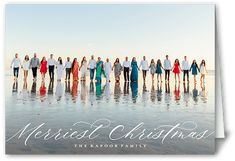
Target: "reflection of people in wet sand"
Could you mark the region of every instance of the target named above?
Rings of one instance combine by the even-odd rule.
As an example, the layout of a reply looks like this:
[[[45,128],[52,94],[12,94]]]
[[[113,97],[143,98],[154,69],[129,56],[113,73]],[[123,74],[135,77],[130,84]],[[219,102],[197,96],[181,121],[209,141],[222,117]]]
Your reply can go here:
[[[133,103],[136,103],[138,95],[138,83],[136,82],[131,82],[131,86],[132,98]]]
[[[120,83],[118,82],[115,83],[114,92],[114,98],[115,102],[119,102],[120,100],[121,94],[121,90]]]
[[[109,101],[111,96],[111,93],[110,84],[111,83],[107,82],[104,87],[105,95],[106,101]]]
[[[52,81],[51,79],[48,87],[48,95],[53,94],[54,82],[53,78]]]
[[[157,100],[160,101],[162,100],[162,83],[158,83],[157,86]]]
[[[198,95],[199,97],[198,91],[196,85],[196,83],[194,83],[194,89],[192,91],[193,99],[196,104],[198,101]]]
[[[78,81],[73,81],[71,95],[72,95],[72,99],[75,104],[76,102],[76,101],[78,93]]]
[[[31,94],[36,94],[36,81],[33,81],[31,89]]]
[[[170,93],[170,87],[169,83],[165,83],[165,93]]]
[[[18,81],[16,79],[13,84],[12,92],[18,92]]]
[[[183,83],[184,91],[184,102],[186,103],[186,107],[188,107],[189,99],[190,99],[189,90],[189,82],[187,83]]]
[[[42,81],[41,84],[39,91],[41,101],[43,102],[44,98],[46,94],[46,90],[45,81]]]
[[[150,95],[150,100],[153,102],[155,102],[156,98],[155,87],[154,86],[154,82],[152,82],[152,85]]]
[[[71,92],[70,87],[70,81],[67,82],[66,80],[65,85],[65,93],[70,93]]]
[[[81,82],[81,88],[80,97],[82,102],[85,103],[87,94],[87,89],[85,80]]]
[[[95,83],[96,89],[96,96],[99,101],[102,97],[103,92],[101,84],[101,82],[99,81]]]
[[[55,94],[57,98],[57,101],[60,101],[63,93],[63,88],[62,84],[60,80],[57,81],[57,82]]]
[[[178,103],[181,97],[180,94],[180,83],[175,83],[175,88],[174,93],[176,102]]]
[[[204,84],[201,84],[201,92],[200,93],[201,99],[203,102],[204,103],[208,102],[207,101],[207,94],[206,89]]]
[[[90,82],[89,95],[89,101],[91,104],[92,105],[93,105],[95,101],[94,90],[94,85],[93,81]]]
[[[129,82],[125,82],[124,85],[124,89],[123,92],[124,90],[124,95],[129,95]]]

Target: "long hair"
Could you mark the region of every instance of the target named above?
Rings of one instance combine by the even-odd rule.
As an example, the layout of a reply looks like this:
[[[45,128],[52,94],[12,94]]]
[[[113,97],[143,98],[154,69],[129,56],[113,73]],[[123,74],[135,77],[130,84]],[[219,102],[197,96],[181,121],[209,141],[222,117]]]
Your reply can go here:
[[[161,61],[159,58],[157,61],[157,65],[158,63],[161,67],[162,66]]]
[[[174,64],[176,64],[176,62],[179,66],[180,64],[178,58],[177,60],[176,58]],[[177,63],[177,62],[178,62],[178,63]]]
[[[45,57],[43,57],[41,61],[41,63],[42,63]]]
[[[82,67],[83,63],[84,62],[86,57],[84,56],[82,59],[81,64]]]
[[[204,58],[201,62],[200,66],[202,66],[204,64],[205,67],[206,65]]]
[[[115,63],[114,61],[114,65],[117,63],[119,63],[119,58],[116,58]]]
[[[27,55],[26,54],[24,60],[28,60],[27,61],[29,60],[29,56]]]
[[[58,58],[59,64],[63,65],[61,64],[64,64],[62,62],[62,58],[60,57]]]
[[[76,60],[78,59],[76,58],[74,58],[72,63],[72,67],[70,68],[74,69],[74,65]]]

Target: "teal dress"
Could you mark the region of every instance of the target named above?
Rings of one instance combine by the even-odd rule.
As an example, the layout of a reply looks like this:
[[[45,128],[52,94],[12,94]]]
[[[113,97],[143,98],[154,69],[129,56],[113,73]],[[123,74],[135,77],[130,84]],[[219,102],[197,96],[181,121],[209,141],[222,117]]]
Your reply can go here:
[[[192,73],[192,75],[197,75],[198,72],[196,71],[199,71],[198,65],[196,64],[192,64],[190,69]]]
[[[132,67],[131,74],[131,79],[130,77],[131,81],[132,82],[137,82],[138,80],[138,66],[136,61],[132,61],[131,64],[131,69]]]
[[[157,64],[156,67],[156,73],[158,74],[162,74],[161,64]]]

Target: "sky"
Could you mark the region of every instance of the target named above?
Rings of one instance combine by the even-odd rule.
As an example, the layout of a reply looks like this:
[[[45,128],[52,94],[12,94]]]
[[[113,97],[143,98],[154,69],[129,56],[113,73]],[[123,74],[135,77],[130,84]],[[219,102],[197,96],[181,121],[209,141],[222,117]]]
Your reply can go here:
[[[127,55],[130,59],[136,56],[138,63],[145,54],[150,63],[151,58],[155,60],[159,59],[164,60],[166,53],[172,62],[177,58],[181,61],[186,54],[190,63],[195,58],[199,64],[202,59],[206,59],[207,69],[214,70],[215,46],[215,16],[214,5],[170,5],[150,4],[146,5],[140,4],[121,4],[117,5],[113,4],[96,4],[64,5],[20,4],[7,4],[5,10],[6,14],[5,43],[5,64],[8,68],[12,59],[17,52],[22,60],[27,53],[31,58],[35,51],[40,59],[44,56],[48,57],[52,52],[55,58],[61,56],[64,60],[68,55],[72,58],[76,57],[80,60],[84,55],[89,59],[91,55],[100,56],[104,61],[108,56],[112,62],[118,57],[122,61]]]

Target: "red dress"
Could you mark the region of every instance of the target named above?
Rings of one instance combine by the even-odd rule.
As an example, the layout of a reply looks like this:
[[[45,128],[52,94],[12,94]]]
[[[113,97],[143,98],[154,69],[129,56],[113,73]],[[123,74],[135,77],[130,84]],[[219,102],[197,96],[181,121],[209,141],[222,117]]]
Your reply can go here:
[[[40,67],[40,72],[42,73],[46,73],[47,71],[47,61],[42,61]]]
[[[180,73],[180,69],[179,64],[175,64],[174,66],[173,73],[178,74]]]

